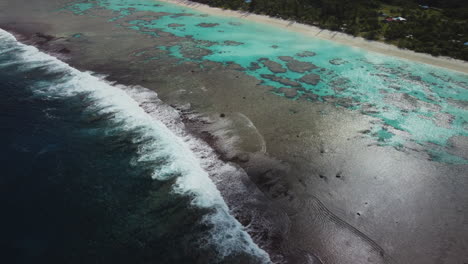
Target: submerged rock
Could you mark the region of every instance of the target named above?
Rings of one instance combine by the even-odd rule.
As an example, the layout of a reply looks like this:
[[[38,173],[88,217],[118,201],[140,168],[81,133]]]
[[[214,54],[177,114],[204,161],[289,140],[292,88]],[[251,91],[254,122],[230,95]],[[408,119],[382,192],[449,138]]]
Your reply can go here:
[[[37,32],[32,38],[34,43],[39,44],[37,45],[42,45],[53,40],[55,40],[55,36],[45,34]]]
[[[319,97],[319,96],[310,92],[306,92],[308,93],[303,93],[300,98],[308,101],[316,101]]]
[[[220,24],[218,23],[202,23],[198,24],[195,26],[207,28],[214,27],[218,26]]]
[[[167,27],[172,27],[173,28],[178,27],[182,27],[186,25],[182,24],[172,23],[167,25],[169,26]]]
[[[288,62],[293,61],[294,59],[293,57],[289,56],[279,56],[278,58],[283,61]]]
[[[175,14],[170,17],[172,18],[176,18],[186,16],[193,16],[193,14],[189,13],[177,13],[179,14]]]
[[[283,68],[281,64],[274,61],[272,61],[268,59],[264,60],[262,62],[271,72],[276,73],[283,73],[287,72],[287,70]]]
[[[277,90],[276,91],[276,92],[283,93],[285,97],[290,98],[295,98],[297,95],[298,94],[296,89],[294,88],[293,88],[282,87]]]
[[[249,70],[254,71],[261,68],[261,67],[258,63],[254,62],[251,62],[249,68],[248,68]]]
[[[219,44],[217,42],[205,40],[193,40],[196,44],[201,45],[206,47],[210,47],[214,45]]]
[[[324,96],[321,98],[325,101],[329,103],[333,103],[333,104],[337,105],[347,108],[355,107],[361,103],[354,101],[354,99],[345,97],[326,96]]]
[[[191,59],[201,59],[205,56],[212,54],[212,50],[196,47],[182,47],[180,51],[183,57]]]
[[[342,65],[347,63],[349,62],[341,58],[336,58],[331,60],[330,59],[329,63],[335,65]]]
[[[320,75],[319,75],[313,73],[305,75],[299,79],[298,80],[305,83],[313,85],[317,85],[320,80]]]
[[[227,69],[241,71],[245,71],[246,69],[240,65],[232,61],[228,61],[230,62],[226,62],[227,68]]]
[[[230,40],[226,40],[228,41],[224,41],[223,44],[227,46],[237,46],[245,44],[243,42],[239,42]]]
[[[280,56],[278,58],[288,63],[286,65],[288,69],[294,72],[303,73],[309,71],[313,69],[317,69],[318,68],[317,66],[313,64],[308,62],[304,62],[297,60],[290,56]]]
[[[316,55],[316,53],[315,52],[307,51],[303,51],[305,52],[297,53],[296,56],[303,57],[311,57]]]
[[[300,83],[293,81],[292,80],[280,77],[270,74],[261,74],[261,77],[267,79],[280,83],[284,85],[290,86],[293,87],[300,87],[301,85]]]

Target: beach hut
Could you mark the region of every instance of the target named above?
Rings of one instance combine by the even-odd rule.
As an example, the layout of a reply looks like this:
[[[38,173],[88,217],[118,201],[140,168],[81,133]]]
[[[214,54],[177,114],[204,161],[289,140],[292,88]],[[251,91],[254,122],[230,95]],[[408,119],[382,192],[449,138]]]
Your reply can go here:
[[[251,3],[253,1],[251,0],[245,0],[245,3]]]
[[[468,46],[468,42],[465,42],[464,45],[467,46]]]
[[[396,21],[406,21],[406,19],[402,17],[397,17],[393,19]]]
[[[395,20],[391,17],[388,17],[383,21],[389,23]]]

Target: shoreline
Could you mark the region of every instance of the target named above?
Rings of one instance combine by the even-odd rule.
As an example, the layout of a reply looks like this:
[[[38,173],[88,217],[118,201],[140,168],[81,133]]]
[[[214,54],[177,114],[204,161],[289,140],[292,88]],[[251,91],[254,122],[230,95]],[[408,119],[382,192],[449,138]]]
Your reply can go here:
[[[429,54],[417,52],[405,49],[401,49],[393,45],[377,41],[373,41],[367,40],[361,37],[356,37],[340,32],[331,31],[314,26],[262,15],[226,9],[226,10],[200,3],[183,0],[157,0],[157,1],[169,3],[186,7],[206,13],[219,16],[226,16],[243,19],[257,23],[267,24],[273,26],[299,33],[309,37],[318,38],[361,49],[415,62],[418,62],[459,72],[464,74],[468,74],[468,62],[448,57],[435,57]]]
[[[337,107],[330,103],[289,100],[271,93],[270,87],[261,84],[253,77],[219,63],[205,61],[201,64],[194,62],[177,63],[178,59],[163,54],[156,60],[144,61],[145,57],[134,55],[139,52],[153,49],[155,45],[172,46],[194,40],[170,35],[155,38],[104,22],[116,15],[106,10],[94,10],[99,16],[71,16],[66,11],[53,17],[34,12],[41,3],[27,6],[32,10],[29,14],[18,7],[19,17],[26,16],[24,24],[18,23],[18,15],[9,11],[6,21],[14,21],[9,31],[15,29],[37,41],[36,47],[64,57],[72,67],[105,75],[108,81],[130,86],[137,85],[153,90],[165,104],[184,112],[181,118],[193,116],[201,117],[194,122],[189,118],[183,121],[191,135],[202,134],[202,139],[216,152],[223,152],[236,135],[241,139],[228,153],[226,161],[234,163],[245,171],[249,178],[273,206],[255,202],[252,206],[261,210],[278,208],[285,213],[267,212],[259,215],[276,223],[270,225],[257,218],[239,218],[240,222],[249,227],[254,237],[273,242],[266,246],[256,243],[264,249],[271,245],[271,251],[296,263],[305,263],[316,255],[318,263],[405,263],[418,259],[415,263],[438,263],[439,251],[451,258],[466,255],[456,240],[463,236],[463,231],[459,236],[459,224],[450,220],[459,216],[458,209],[468,197],[463,191],[464,182],[445,181],[441,174],[453,178],[463,171],[463,167],[449,167],[432,162],[426,154],[417,151],[409,153],[379,146],[364,135],[374,120],[353,110]],[[250,202],[244,195],[222,195],[234,204],[240,201]],[[442,235],[431,227],[448,225],[454,226]],[[441,250],[438,245],[456,241],[451,251]],[[123,23],[149,13],[140,12],[115,23]],[[76,39],[70,34],[84,31],[86,38]],[[233,184],[223,184],[221,180],[217,189],[229,189]],[[405,204],[393,203],[396,196],[405,199]],[[416,252],[407,249],[408,244],[417,245]],[[267,150],[268,157],[257,153],[259,149]],[[217,121],[209,124],[205,118],[214,117]],[[434,192],[445,195],[423,197]],[[213,135],[221,135],[218,145]],[[434,219],[435,213],[447,217]],[[235,207],[233,212],[246,212]],[[412,225],[417,219],[419,228]],[[262,227],[273,228],[273,233]],[[49,35],[56,38],[48,42]],[[261,133],[262,140],[254,134]],[[117,38],[121,45],[114,45]],[[323,210],[321,203],[329,210]]]

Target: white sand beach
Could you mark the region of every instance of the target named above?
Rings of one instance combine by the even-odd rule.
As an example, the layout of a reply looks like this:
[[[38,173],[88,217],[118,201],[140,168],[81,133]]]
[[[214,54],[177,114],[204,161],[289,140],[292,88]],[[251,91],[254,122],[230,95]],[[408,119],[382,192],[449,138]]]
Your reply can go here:
[[[227,16],[239,18],[259,23],[265,23],[285,29],[304,34],[308,36],[333,41],[342,44],[364,49],[374,52],[427,64],[452,70],[468,74],[468,62],[447,57],[436,57],[429,54],[419,53],[410,50],[402,49],[392,45],[376,41],[370,41],[360,37],[355,37],[344,33],[326,30],[313,26],[276,18],[244,12],[229,10],[213,7],[207,5],[185,0],[157,0],[160,1],[185,6],[205,13],[222,16]]]

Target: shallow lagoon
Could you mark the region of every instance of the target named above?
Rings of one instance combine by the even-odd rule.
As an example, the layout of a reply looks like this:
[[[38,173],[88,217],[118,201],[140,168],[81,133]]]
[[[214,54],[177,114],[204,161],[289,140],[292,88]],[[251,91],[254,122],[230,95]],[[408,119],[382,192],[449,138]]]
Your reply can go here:
[[[431,161],[423,147],[408,140],[404,142],[417,150],[399,147],[377,146],[388,144],[395,134],[404,139],[410,135],[386,125],[382,130],[382,120],[369,116],[381,113],[371,106],[344,98],[339,99],[318,95],[323,89],[308,93],[304,87],[298,87],[295,80],[307,73],[284,71],[287,62],[275,56],[290,55],[301,61],[309,60],[320,68],[351,67],[350,60],[312,61],[321,58],[321,54],[309,57],[299,57],[285,48],[283,53],[268,57],[255,57],[258,67],[254,64],[246,69],[234,61],[217,63],[206,59],[217,46],[237,47],[239,42],[226,42],[221,45],[201,39],[175,36],[162,26],[148,29],[141,28],[134,23],[145,24],[169,16],[163,13],[130,10],[123,15],[110,9],[95,7],[75,16],[62,8],[66,1],[44,1],[18,5],[16,0],[8,4],[0,21],[18,23],[13,27],[5,27],[28,38],[28,31],[32,36],[32,43],[42,46],[44,39],[33,35],[37,32],[57,37],[39,48],[48,52],[60,51],[64,45],[71,52],[64,56],[74,67],[107,75],[109,80],[130,85],[142,85],[156,91],[161,99],[179,109],[224,116],[224,121],[234,121],[231,132],[247,140],[244,154],[237,162],[264,193],[272,200],[273,204],[260,206],[262,211],[279,206],[288,214],[277,212],[266,214],[268,220],[280,220],[276,223],[243,217],[242,213],[252,209],[241,202],[249,203],[245,196],[231,193],[233,182],[214,179],[225,200],[238,220],[250,229],[249,233],[255,241],[273,257],[277,253],[303,264],[314,255],[328,263],[387,263],[384,258],[393,257],[401,263],[442,263],[466,258],[464,213],[468,199],[466,192],[466,166]],[[436,106],[413,100],[409,95],[394,93],[385,100],[409,113],[423,106],[434,112]],[[345,86],[346,81],[315,69],[310,69],[321,76],[316,88],[324,85]],[[200,15],[195,25],[205,22],[196,29],[214,33],[213,16]],[[266,153],[277,160],[265,164],[258,152]],[[171,19],[181,17],[181,10],[199,14],[188,9],[178,7]],[[310,64],[295,64],[291,68],[299,71]],[[44,8],[41,4],[48,4],[61,12],[50,13],[51,9]],[[449,100],[453,104],[464,108],[463,101]],[[376,56],[368,56],[374,65],[380,62]],[[366,97],[365,93],[355,89],[356,97]],[[366,71],[362,70],[362,81],[376,76],[366,76]],[[446,127],[443,116],[434,120]],[[389,69],[380,68],[386,75],[395,74]],[[290,170],[279,171],[284,163],[290,166]],[[142,96],[141,100],[151,102],[155,98]],[[398,128],[399,123],[388,119],[388,123]],[[180,28],[181,23],[173,23],[169,28]],[[260,81],[255,76],[271,86],[260,85]],[[265,245],[269,240],[280,244]],[[293,76],[293,81],[279,76]],[[338,95],[344,89],[334,89]],[[306,80],[313,82],[317,79],[312,77]],[[431,148],[437,149],[438,145],[430,144]],[[345,107],[335,107],[336,103]],[[257,135],[265,139],[259,141]]]
[[[468,136],[468,111],[465,106],[468,99],[468,83],[466,75],[444,69],[394,58],[323,40],[315,39],[296,33],[267,25],[247,22],[240,19],[206,15],[191,9],[161,2],[146,0],[138,1],[112,0],[110,1],[76,2],[65,8],[77,14],[86,15],[96,8],[112,10],[116,16],[108,21],[157,37],[159,31],[167,32],[180,37],[189,37],[199,42],[196,46],[186,47],[179,45],[168,47],[159,46],[154,49],[167,49],[181,61],[211,61],[237,65],[237,69],[255,77],[267,85],[274,87],[273,93],[295,100],[300,99],[324,101],[361,112],[380,119],[370,131],[363,131],[366,135],[377,138],[380,145],[390,145],[399,149],[406,148],[424,148],[434,160],[449,163],[467,164],[468,160],[464,157],[450,154],[451,138],[457,136]],[[125,19],[136,12],[149,12],[157,12],[158,19]],[[278,71],[274,71],[265,65],[265,59],[276,64]],[[300,78],[312,73],[315,81],[311,82]],[[198,48],[199,56],[183,56]],[[304,56],[302,52],[311,52],[309,56]],[[147,59],[159,59],[156,57],[148,57]]]

